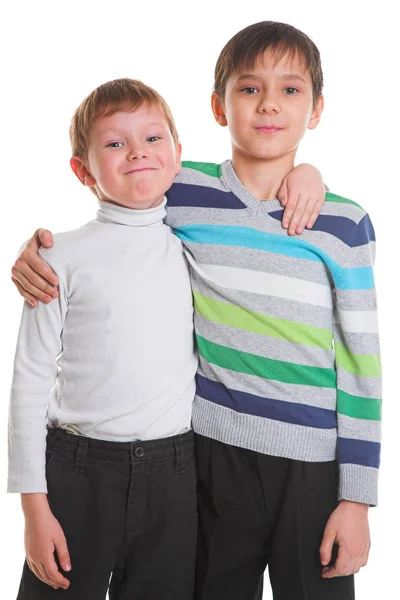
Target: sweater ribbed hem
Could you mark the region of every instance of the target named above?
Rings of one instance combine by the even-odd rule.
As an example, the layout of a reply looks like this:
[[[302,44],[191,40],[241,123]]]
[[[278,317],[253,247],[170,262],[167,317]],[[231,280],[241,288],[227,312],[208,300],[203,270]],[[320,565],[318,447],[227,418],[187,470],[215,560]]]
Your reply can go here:
[[[326,462],[335,460],[336,456],[337,433],[335,429],[320,429],[292,424],[237,412],[196,396],[193,408],[192,424],[195,432],[223,443],[248,449],[264,454],[308,462]]]

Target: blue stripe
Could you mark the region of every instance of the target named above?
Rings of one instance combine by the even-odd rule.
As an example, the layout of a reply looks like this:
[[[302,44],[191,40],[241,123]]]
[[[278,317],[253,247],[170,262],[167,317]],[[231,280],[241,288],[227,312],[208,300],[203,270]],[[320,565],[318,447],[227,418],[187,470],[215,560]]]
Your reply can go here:
[[[214,188],[182,183],[177,183],[172,185],[166,194],[168,207],[197,207],[208,208],[231,209],[245,209],[248,207],[240,201],[232,192],[224,192]]]
[[[378,468],[380,463],[380,453],[381,445],[376,442],[338,437],[337,450],[337,458],[340,464],[355,464]]]
[[[238,412],[255,416],[268,418],[274,420],[293,424],[316,428],[327,429],[333,429],[337,428],[336,412],[333,410],[324,409],[307,405],[266,398],[227,388],[221,383],[215,382],[198,374],[196,375],[197,389],[197,394],[204,399]]]
[[[185,243],[194,243],[236,246],[266,251],[287,256],[320,262],[327,264],[332,274],[337,288],[344,289],[374,289],[374,280],[372,267],[344,268],[339,265],[320,248],[300,238],[271,234],[246,227],[225,226],[208,224],[194,224],[180,227],[175,230],[176,235]]]
[[[375,241],[375,234],[368,214],[361,220],[358,226],[354,221],[346,217],[331,215],[320,215],[313,226],[311,231],[318,231],[331,234],[343,242],[350,247],[358,247],[367,244],[371,241]],[[274,211],[268,214],[273,218],[279,221],[282,221],[283,209],[282,210]]]

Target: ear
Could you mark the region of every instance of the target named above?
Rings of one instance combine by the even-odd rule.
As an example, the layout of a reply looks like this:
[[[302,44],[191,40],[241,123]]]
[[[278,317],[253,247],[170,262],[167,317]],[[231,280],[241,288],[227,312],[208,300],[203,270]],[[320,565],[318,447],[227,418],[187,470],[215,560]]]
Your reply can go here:
[[[321,94],[318,99],[312,112],[308,125],[308,129],[315,129],[319,123],[321,118],[322,113],[324,108],[324,96]]]
[[[177,175],[180,171],[181,167],[181,162],[182,146],[179,142],[176,146],[175,154],[176,158],[176,173]]]
[[[223,104],[218,95],[214,91],[211,98],[211,103],[212,109],[215,119],[219,125],[223,126],[227,126],[227,121]]]
[[[80,157],[74,156],[70,159],[70,165],[73,171],[84,186],[92,187],[96,185],[96,181],[90,173],[87,168],[83,161]]]

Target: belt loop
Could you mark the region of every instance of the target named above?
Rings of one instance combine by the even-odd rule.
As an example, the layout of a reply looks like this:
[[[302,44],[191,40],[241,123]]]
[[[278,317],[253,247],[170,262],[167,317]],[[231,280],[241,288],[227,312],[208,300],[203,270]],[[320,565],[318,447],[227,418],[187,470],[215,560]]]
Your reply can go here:
[[[47,426],[47,432],[46,445],[49,450],[52,449],[55,444],[57,439],[59,436],[59,430],[58,428],[54,428],[54,429]]]
[[[83,473],[85,469],[87,456],[87,450],[89,441],[88,438],[80,437],[78,447],[76,452],[75,461],[74,471],[78,473]]]
[[[181,475],[185,472],[185,468],[183,460],[183,454],[182,443],[179,443],[179,438],[175,436],[174,440],[175,452],[175,470],[177,475]]]

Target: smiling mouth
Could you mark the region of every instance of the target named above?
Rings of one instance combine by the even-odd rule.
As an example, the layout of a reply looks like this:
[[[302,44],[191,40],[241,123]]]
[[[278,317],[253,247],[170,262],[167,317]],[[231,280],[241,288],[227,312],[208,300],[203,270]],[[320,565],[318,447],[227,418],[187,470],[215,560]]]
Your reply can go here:
[[[155,168],[147,167],[146,168],[134,169],[125,173],[127,175],[131,174],[144,172],[149,171],[153,171],[157,170]]]
[[[277,133],[283,130],[283,128],[275,126],[263,126],[259,127],[254,128],[259,132],[265,134],[272,134]]]

